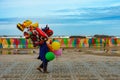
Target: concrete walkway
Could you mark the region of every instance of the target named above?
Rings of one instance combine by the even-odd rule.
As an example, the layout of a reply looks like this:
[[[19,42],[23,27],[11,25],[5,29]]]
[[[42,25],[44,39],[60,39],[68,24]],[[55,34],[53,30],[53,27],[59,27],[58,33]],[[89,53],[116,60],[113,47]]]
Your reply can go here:
[[[120,57],[104,56],[91,55],[85,54],[81,52],[75,52],[69,53],[72,51],[65,51],[62,56],[53,60],[54,61],[49,62],[48,69],[51,72],[48,74],[39,72],[36,68],[40,65],[41,61],[36,59],[38,55],[37,54],[27,55],[0,55],[0,80],[120,80]]]

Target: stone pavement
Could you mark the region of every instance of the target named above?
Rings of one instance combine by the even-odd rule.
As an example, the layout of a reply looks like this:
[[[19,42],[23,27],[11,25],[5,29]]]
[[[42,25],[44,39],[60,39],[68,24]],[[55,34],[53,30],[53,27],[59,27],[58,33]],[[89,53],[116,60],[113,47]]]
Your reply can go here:
[[[67,56],[69,55],[65,54],[59,58],[56,59],[50,62],[49,61],[48,70],[51,72],[47,74],[45,73],[40,72],[36,69],[40,64],[42,62],[36,59],[37,55],[0,55],[0,80],[120,80],[120,57],[114,57],[104,56],[100,56],[84,54],[78,55],[78,53],[74,54],[75,55],[70,54],[73,56]]]

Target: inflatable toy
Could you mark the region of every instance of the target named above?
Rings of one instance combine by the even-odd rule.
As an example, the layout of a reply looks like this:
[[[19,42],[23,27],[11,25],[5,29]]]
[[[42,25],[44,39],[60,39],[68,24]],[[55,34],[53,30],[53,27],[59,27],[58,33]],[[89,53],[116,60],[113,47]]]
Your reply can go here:
[[[18,23],[17,26],[17,27],[20,31],[24,31],[25,28],[29,27],[32,23],[32,21],[28,20],[27,20],[23,22],[23,24]]]
[[[54,53],[56,56],[61,56],[62,54],[62,49],[58,49],[60,50],[55,50]]]
[[[52,47],[55,51],[56,50],[60,49],[60,43],[55,41],[52,43]]]
[[[43,29],[42,29],[47,35],[49,38],[53,33],[53,31],[49,29],[48,25],[45,25],[47,26]]]
[[[45,56],[45,58],[49,61],[53,60],[55,57],[54,53],[52,52],[47,52]]]
[[[26,39],[30,39],[29,38],[32,40],[33,44],[34,48],[35,47],[41,44],[43,40],[44,41],[47,41],[49,36],[51,36],[53,33],[53,31],[49,29],[48,25],[46,25],[46,27],[42,29],[41,30],[38,26],[40,25],[37,23],[32,24],[32,21],[28,20],[24,21],[21,25],[20,23],[17,24],[17,28],[21,31],[22,31]]]

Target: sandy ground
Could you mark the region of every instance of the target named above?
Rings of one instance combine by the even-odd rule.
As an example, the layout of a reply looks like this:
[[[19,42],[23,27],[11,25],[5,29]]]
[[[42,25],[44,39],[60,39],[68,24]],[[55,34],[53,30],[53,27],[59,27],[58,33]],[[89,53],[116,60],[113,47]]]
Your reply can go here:
[[[38,54],[38,50],[36,50],[36,53],[30,54],[18,54],[4,55],[0,55],[0,80],[120,80],[120,54],[119,50],[112,50],[107,53],[105,51],[98,49],[97,50],[91,49],[64,49],[63,52],[62,56],[59,57],[54,59],[53,61],[49,62],[48,67],[49,74],[46,74],[38,71],[36,68],[40,65],[41,61],[37,59]]]

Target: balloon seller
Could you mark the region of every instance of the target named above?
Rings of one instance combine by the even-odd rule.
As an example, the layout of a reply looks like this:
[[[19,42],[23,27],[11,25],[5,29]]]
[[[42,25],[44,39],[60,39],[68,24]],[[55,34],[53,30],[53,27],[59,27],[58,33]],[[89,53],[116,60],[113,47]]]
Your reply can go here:
[[[47,69],[48,63],[49,61],[54,59],[55,56],[54,55],[52,52],[49,52],[53,49],[50,49],[49,44],[47,44],[48,37],[52,36],[53,35],[53,31],[50,29],[49,28],[47,24],[46,27],[42,29],[38,28],[38,23],[32,24],[32,21],[28,20],[27,20],[25,21],[21,24],[19,23],[18,22],[17,27],[20,31],[24,32],[24,35],[26,39],[29,39],[30,38],[32,42],[34,47],[39,46],[39,53],[38,60],[39,58],[42,62],[38,68],[36,69],[38,70],[45,73],[48,73]],[[25,31],[26,28],[27,31]]]
[[[38,60],[39,58],[42,62],[42,63],[37,69],[42,72],[47,73],[48,73],[47,68],[47,67],[49,60],[47,60],[45,56],[46,56],[46,55],[50,50],[46,41],[48,40],[48,38],[45,40],[41,40],[40,44],[39,53]],[[52,36],[53,32],[52,29],[51,31],[47,25],[46,26],[44,29],[41,29],[46,33],[48,37]]]

